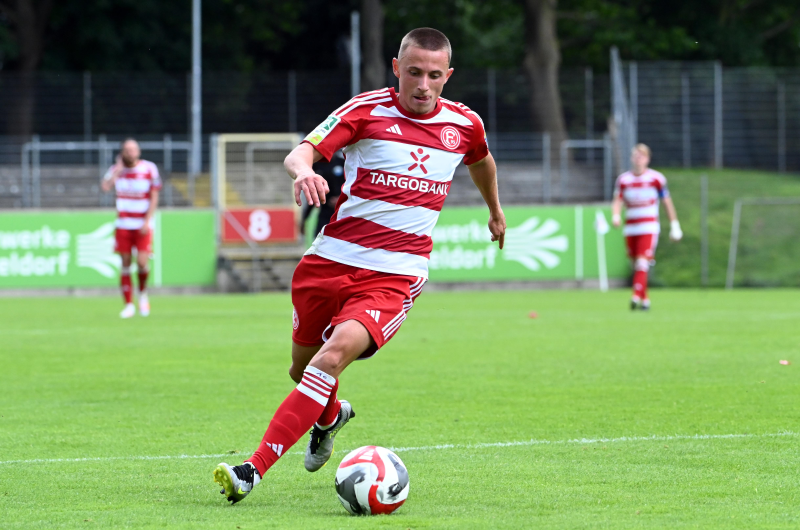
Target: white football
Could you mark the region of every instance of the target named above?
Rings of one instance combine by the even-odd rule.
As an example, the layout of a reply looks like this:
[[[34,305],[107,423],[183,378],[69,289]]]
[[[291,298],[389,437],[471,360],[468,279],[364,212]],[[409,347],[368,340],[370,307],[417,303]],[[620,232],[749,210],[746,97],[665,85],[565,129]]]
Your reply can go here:
[[[355,450],[346,455],[336,471],[335,485],[338,497],[345,509],[352,515],[367,515],[390,514],[400,507],[407,498],[410,486],[408,472],[400,458],[393,452],[385,448],[376,446],[366,446]]]

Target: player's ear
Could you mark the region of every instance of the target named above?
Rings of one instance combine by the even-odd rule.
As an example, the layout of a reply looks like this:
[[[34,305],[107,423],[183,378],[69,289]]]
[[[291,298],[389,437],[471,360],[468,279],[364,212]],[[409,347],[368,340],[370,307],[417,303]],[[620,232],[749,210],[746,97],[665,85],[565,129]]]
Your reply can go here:
[[[454,70],[453,68],[449,68],[446,73],[445,78],[445,84],[450,77],[453,74]]]
[[[398,78],[400,78],[399,65],[399,59],[393,57],[392,62],[392,68],[394,75]]]

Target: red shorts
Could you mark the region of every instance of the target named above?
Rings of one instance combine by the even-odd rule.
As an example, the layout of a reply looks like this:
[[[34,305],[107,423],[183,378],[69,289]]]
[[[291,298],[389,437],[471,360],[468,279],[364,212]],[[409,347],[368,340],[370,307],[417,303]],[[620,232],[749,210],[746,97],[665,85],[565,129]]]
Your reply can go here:
[[[641,235],[625,236],[628,255],[631,259],[635,259],[638,256],[643,256],[651,261],[654,260],[655,252],[658,242],[659,234],[643,234]]]
[[[365,352],[360,358],[369,358],[389,340],[401,326],[426,280],[422,278],[385,273],[358,268],[329,260],[316,255],[307,255],[302,258],[294,273],[292,281],[292,300],[294,307],[292,340],[300,346],[319,346],[329,339],[335,326],[348,320],[356,320],[365,326],[376,344],[374,348]]]
[[[115,252],[123,254],[130,254],[135,246],[138,252],[145,252],[150,253],[152,250],[152,230],[148,230],[147,234],[143,234],[138,230],[129,230],[117,228],[115,236]]]

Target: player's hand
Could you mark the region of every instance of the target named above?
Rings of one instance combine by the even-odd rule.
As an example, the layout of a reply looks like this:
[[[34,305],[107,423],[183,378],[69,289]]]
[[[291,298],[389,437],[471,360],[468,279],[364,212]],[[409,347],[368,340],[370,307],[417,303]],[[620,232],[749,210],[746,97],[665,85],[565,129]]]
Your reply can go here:
[[[681,229],[679,221],[677,219],[670,222],[670,232],[669,236],[671,241],[678,241],[682,239],[683,235],[682,229]]]
[[[302,206],[301,198],[301,194],[304,194],[309,204],[313,204],[316,207],[326,203],[326,195],[330,190],[328,185],[324,178],[310,171],[308,174],[298,174],[294,182],[294,188],[295,200],[298,206]]]
[[[139,231],[140,234],[143,235],[147,235],[149,232],[149,227],[147,223],[145,223],[145,224]]]
[[[504,245],[504,237],[506,229],[506,220],[503,212],[499,210],[499,212],[490,216],[488,224],[489,229],[492,235],[491,240],[492,242],[497,241],[499,242],[499,248],[502,249]]]
[[[615,228],[619,228],[621,224],[621,217],[619,214],[616,214],[612,215],[612,223]]]

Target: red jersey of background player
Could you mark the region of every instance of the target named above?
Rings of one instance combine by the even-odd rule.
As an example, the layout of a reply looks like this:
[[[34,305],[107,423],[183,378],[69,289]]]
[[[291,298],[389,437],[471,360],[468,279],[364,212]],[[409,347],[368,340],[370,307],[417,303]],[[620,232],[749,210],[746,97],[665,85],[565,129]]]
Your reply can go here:
[[[133,168],[125,167],[115,182],[116,198],[116,207],[118,214],[116,225],[117,229],[126,230],[140,230],[144,225],[144,219],[150,207],[152,191],[161,189],[162,183],[157,166],[152,162],[145,160],[140,160]],[[108,171],[114,171],[114,165]]]

